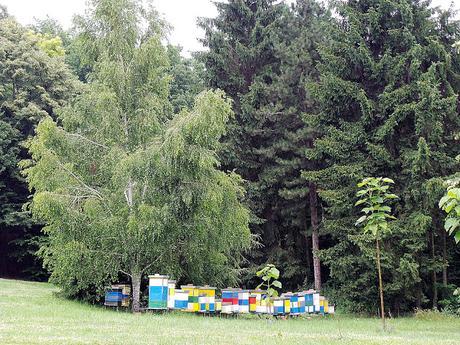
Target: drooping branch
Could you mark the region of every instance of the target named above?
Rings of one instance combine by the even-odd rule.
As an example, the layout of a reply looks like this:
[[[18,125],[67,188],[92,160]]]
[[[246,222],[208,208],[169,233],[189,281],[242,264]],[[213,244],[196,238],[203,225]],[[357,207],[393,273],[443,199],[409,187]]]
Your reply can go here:
[[[61,163],[57,158],[56,160],[57,164],[64,170],[73,178],[89,191],[93,193],[101,200],[103,199],[103,197],[101,193],[95,189],[86,184],[83,180],[70,170],[69,169],[65,167],[65,165]]]
[[[69,133],[64,131],[68,136],[78,138],[94,145],[105,149],[109,149],[109,147],[103,144],[99,143],[84,136],[76,133]]]

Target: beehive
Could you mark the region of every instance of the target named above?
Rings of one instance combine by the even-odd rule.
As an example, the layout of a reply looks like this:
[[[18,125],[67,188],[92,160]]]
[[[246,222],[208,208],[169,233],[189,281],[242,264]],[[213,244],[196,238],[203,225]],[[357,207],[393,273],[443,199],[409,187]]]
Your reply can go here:
[[[156,274],[149,276],[149,309],[167,309],[168,305],[168,276]]]
[[[107,288],[105,292],[105,298],[104,305],[106,306],[113,307],[117,307],[121,306],[122,300],[122,288],[118,288],[110,287],[112,288]]]
[[[257,295],[251,293],[249,296],[249,312],[252,313],[256,313],[257,301]]]
[[[321,310],[320,296],[319,293],[313,293],[313,312],[316,313],[320,312]]]
[[[335,306],[333,305],[329,305],[329,314],[334,314],[335,312]]]
[[[299,311],[298,294],[290,292],[289,293],[283,294],[282,297],[286,297],[289,301],[289,307],[288,307],[286,305],[288,303],[285,303],[285,312],[286,314],[288,313],[291,315],[299,315]],[[289,308],[289,312],[288,309],[288,308]]]
[[[207,312],[206,307],[207,301],[207,297],[205,295],[201,295],[198,297],[199,311],[201,313],[205,313]]]
[[[283,297],[282,300],[283,298],[284,310],[284,314],[290,314],[291,309],[290,298],[288,297]]]
[[[273,301],[273,315],[277,316],[284,315],[284,298],[280,298],[274,298]]]
[[[175,289],[176,281],[174,280],[169,280],[168,283],[168,294],[167,307],[170,309],[174,309],[175,305]]]
[[[323,314],[325,313],[325,298],[323,296],[319,296],[319,312]],[[316,308],[315,306],[315,310],[316,312]]]
[[[215,301],[216,289],[215,287],[211,287],[206,285],[206,286],[199,287],[198,290],[199,297],[203,297],[200,302],[199,300],[200,306],[200,311],[202,311],[202,307],[201,304],[205,304],[203,305],[204,309],[203,312],[215,312]]]
[[[222,290],[222,312],[225,313],[239,313],[238,294],[241,289],[235,288],[228,288]]]
[[[312,313],[314,312],[314,308],[313,293],[303,292],[305,300],[305,304],[306,312],[308,313]]]
[[[250,296],[249,290],[242,290],[238,291],[238,312],[244,314],[249,313],[249,294]]]
[[[120,288],[122,289],[121,304],[122,307],[129,307],[130,303],[131,287],[129,284],[115,284],[117,285],[112,285],[112,288]]]
[[[182,290],[190,292],[189,293],[188,300],[188,304],[187,311],[192,312],[198,312],[199,310],[199,299],[198,301],[199,295],[199,288],[193,285],[189,284],[187,285],[182,285],[181,288]]]
[[[189,295],[189,291],[179,290],[175,290],[174,303],[174,309],[183,310],[187,310],[188,306]]]
[[[250,297],[251,296],[255,297],[255,311],[256,313],[263,314],[267,313],[266,292],[265,290],[253,290],[252,289]],[[251,307],[251,302],[250,305],[250,312],[252,312]]]
[[[301,292],[302,293],[298,293],[298,302],[299,314],[304,314],[306,312],[305,299],[305,293]]]
[[[273,306],[269,303],[269,299],[268,296],[264,295],[261,295],[260,297],[260,301],[256,307],[256,313],[261,314],[272,314],[273,312]]]
[[[215,302],[215,312],[218,313],[222,311],[222,300],[220,299],[216,299]]]

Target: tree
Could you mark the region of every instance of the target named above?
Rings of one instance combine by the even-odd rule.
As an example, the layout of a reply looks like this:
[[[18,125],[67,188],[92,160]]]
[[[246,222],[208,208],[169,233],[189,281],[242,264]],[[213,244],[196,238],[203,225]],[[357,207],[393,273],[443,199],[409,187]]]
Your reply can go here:
[[[370,233],[374,238],[376,245],[376,263],[378,274],[379,288],[380,306],[381,316],[383,324],[383,328],[386,329],[385,322],[385,314],[383,288],[383,283],[381,269],[381,265],[380,242],[387,233],[391,232],[390,228],[388,224],[388,219],[397,219],[391,213],[391,207],[387,205],[388,202],[397,198],[395,194],[389,193],[390,184],[394,184],[394,181],[388,178],[382,178],[368,177],[358,184],[358,188],[362,188],[356,194],[360,198],[355,204],[355,206],[363,205],[362,211],[363,215],[356,221],[356,225],[363,225],[364,233]]]
[[[170,95],[169,99],[175,113],[177,113],[184,109],[191,109],[193,106],[195,96],[204,90],[204,73],[205,73],[203,64],[193,57],[187,58],[181,56],[181,49],[183,48],[169,45],[167,51],[170,64],[170,68],[169,72],[172,77],[170,88]]]
[[[133,311],[140,308],[140,288],[142,276],[148,272],[161,271],[179,278],[184,277],[198,283],[205,281],[220,285],[236,282],[241,254],[250,247],[249,213],[239,202],[244,193],[239,175],[218,170],[219,162],[216,157],[220,137],[225,133],[227,120],[232,116],[230,104],[221,91],[201,93],[196,99],[193,108],[172,116],[169,100],[169,81],[167,51],[162,45],[156,17],[136,1],[125,0],[109,1],[94,1],[81,29],[97,57],[89,83],[75,100],[59,114],[58,122],[48,118],[40,122],[35,137],[27,144],[33,160],[23,162],[24,171],[34,195],[31,207],[34,215],[47,224],[43,231],[49,235],[49,243],[41,249],[41,254],[51,273],[51,280],[61,286],[68,295],[79,296],[89,290],[99,289],[122,273],[130,277],[133,289]]]
[[[12,18],[7,16],[6,11],[0,15],[0,125],[1,129],[0,150],[0,198],[2,206],[0,212],[0,243],[2,260],[0,270],[1,274],[22,277],[42,279],[47,276],[34,254],[43,238],[39,237],[40,225],[33,223],[29,213],[22,208],[28,203],[29,192],[17,165],[19,161],[29,157],[21,143],[33,134],[34,128],[39,121],[47,116],[55,117],[56,109],[65,104],[67,100],[78,88],[76,81],[65,64],[62,55],[47,54],[42,45],[44,40],[20,25]],[[53,47],[62,53],[62,46],[57,42]]]
[[[277,289],[282,289],[282,283],[278,280],[280,273],[278,269],[272,264],[268,264],[263,268],[256,272],[256,276],[262,279],[262,282],[255,289],[261,289],[261,288],[265,289],[267,294],[269,311],[273,302],[273,298],[279,295]]]
[[[457,243],[460,242],[460,228],[459,230],[460,222],[460,188],[454,186],[450,186],[445,196],[443,196],[439,202],[439,207],[448,214],[447,215],[444,225],[445,229],[450,235],[454,235],[455,240]]]
[[[206,66],[208,86],[222,88],[233,100],[235,118],[230,124],[229,134],[223,139],[222,161],[223,169],[236,170],[247,182],[248,195],[247,202],[254,215],[252,225],[253,232],[259,235],[263,247],[253,251],[250,258],[253,269],[266,262],[272,262],[283,271],[283,277],[292,289],[310,280],[312,255],[310,235],[313,227],[314,245],[319,243],[317,233],[318,223],[318,207],[310,208],[308,183],[301,176],[301,171],[308,168],[309,163],[304,153],[304,146],[313,140],[302,120],[302,115],[310,105],[309,95],[305,92],[305,81],[315,75],[316,45],[321,39],[321,20],[324,10],[312,1],[299,1],[292,8],[281,2],[260,0],[255,1],[232,1],[216,4],[218,13],[216,18],[202,20],[201,24],[206,34],[203,42],[210,50],[200,55]],[[316,286],[321,286],[319,259],[314,252]],[[311,197],[316,200],[314,184],[311,189]],[[247,284],[254,277],[251,269],[247,279]]]
[[[318,136],[312,148],[307,150],[307,157],[319,163],[304,173],[305,177],[316,183],[319,195],[324,207],[322,234],[332,237],[328,247],[321,251],[321,258],[328,267],[332,278],[329,282],[335,296],[351,309],[363,311],[375,310],[375,274],[373,252],[366,245],[365,238],[352,227],[357,214],[352,208],[355,182],[367,176],[398,176],[395,189],[400,198],[394,211],[398,219],[393,225],[393,241],[385,244],[385,250],[381,259],[382,273],[387,301],[394,313],[437,303],[437,274],[444,266],[440,244],[437,239],[442,234],[438,207],[440,179],[456,171],[455,157],[458,150],[454,137],[459,128],[457,103],[458,87],[458,65],[452,58],[452,48],[441,31],[442,26],[427,3],[412,0],[396,1],[363,0],[337,3],[335,7],[336,16],[328,29],[331,37],[320,49],[319,81],[308,84],[316,105],[306,119]]]

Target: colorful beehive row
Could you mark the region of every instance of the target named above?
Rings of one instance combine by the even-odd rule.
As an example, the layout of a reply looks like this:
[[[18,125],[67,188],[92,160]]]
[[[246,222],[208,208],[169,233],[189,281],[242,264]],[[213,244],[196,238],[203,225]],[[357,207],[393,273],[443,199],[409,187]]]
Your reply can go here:
[[[131,287],[127,284],[119,284],[115,285],[112,285],[111,288],[107,288],[105,294],[105,300],[104,305],[112,307],[129,307],[130,301]]]
[[[314,313],[325,314],[334,314],[334,306],[329,304],[328,300],[315,291],[311,290],[293,293],[289,292],[275,298],[270,302],[264,290],[248,290],[237,288],[222,289],[222,299],[216,299],[216,288],[208,286],[181,285],[181,289],[176,289],[176,281],[170,280],[168,276],[156,274],[149,276],[149,299],[148,308],[156,310],[179,310],[191,312],[233,314],[272,314],[276,316],[295,316]],[[106,306],[129,306],[130,285],[115,285],[106,291]]]

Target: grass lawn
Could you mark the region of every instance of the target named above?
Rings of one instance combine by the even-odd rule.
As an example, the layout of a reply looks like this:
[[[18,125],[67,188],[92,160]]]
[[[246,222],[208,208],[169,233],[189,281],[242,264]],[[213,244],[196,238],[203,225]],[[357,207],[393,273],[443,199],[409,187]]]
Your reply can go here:
[[[383,333],[379,319],[349,317],[351,316],[317,317],[309,319],[274,320],[250,319],[229,319],[176,313],[161,315],[148,313],[136,315],[104,309],[59,298],[52,293],[57,289],[50,284],[0,279],[0,344],[174,344],[346,344],[425,344],[460,344],[460,318],[438,317],[432,320],[409,318],[394,319],[389,321],[389,331]],[[264,335],[268,338],[264,342]]]

